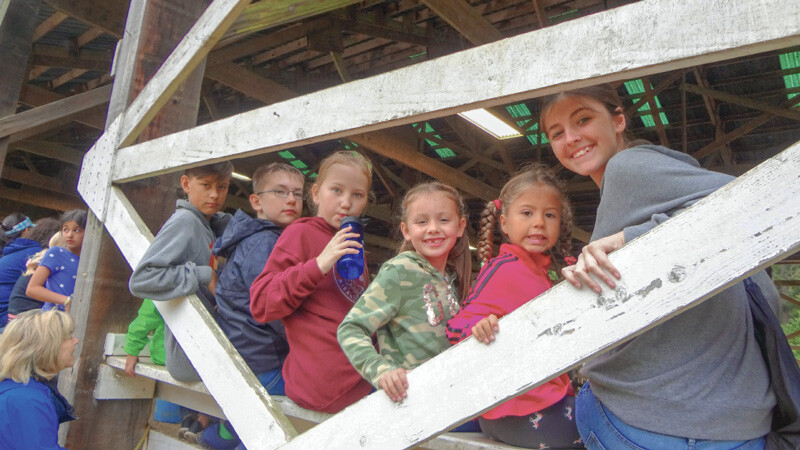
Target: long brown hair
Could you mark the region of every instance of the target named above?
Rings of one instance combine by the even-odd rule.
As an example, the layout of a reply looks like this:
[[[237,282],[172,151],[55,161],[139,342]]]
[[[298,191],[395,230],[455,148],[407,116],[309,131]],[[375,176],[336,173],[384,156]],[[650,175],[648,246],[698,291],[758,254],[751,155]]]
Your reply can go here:
[[[600,85],[592,86],[570,90],[548,96],[543,98],[539,124],[542,132],[547,135],[546,117],[553,105],[564,98],[570,98],[577,99],[581,97],[588,98],[598,101],[604,106],[611,116],[623,115],[624,108],[623,103],[615,87],[610,84],[606,83]],[[648,141],[643,139],[631,139],[627,129],[621,134],[626,148],[638,145],[647,144],[652,144]]]
[[[458,238],[448,254],[447,263],[456,273],[458,286],[459,302],[466,300],[470,287],[472,264],[472,259],[469,248],[469,242],[466,231]],[[421,195],[438,192],[443,192],[455,203],[459,219],[467,217],[467,209],[462,196],[454,187],[438,182],[426,182],[417,185],[410,189],[404,197],[401,208],[401,222],[406,223],[410,205]],[[412,245],[408,240],[403,240],[398,252],[414,250]]]
[[[492,252],[494,231],[500,215],[506,213],[509,205],[515,201],[524,191],[533,186],[540,184],[550,188],[557,194],[561,207],[561,215],[558,239],[553,249],[563,257],[569,256],[572,248],[572,241],[573,215],[570,203],[565,191],[564,183],[556,177],[552,170],[542,164],[532,164],[523,168],[505,184],[501,191],[497,202],[493,201],[488,202],[481,215],[481,227],[478,245],[478,255],[483,263],[492,258]]]

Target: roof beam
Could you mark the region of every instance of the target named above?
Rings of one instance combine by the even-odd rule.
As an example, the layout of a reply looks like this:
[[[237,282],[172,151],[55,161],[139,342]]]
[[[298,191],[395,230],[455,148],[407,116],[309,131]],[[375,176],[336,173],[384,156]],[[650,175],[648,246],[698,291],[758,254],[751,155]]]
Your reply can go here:
[[[718,135],[714,141],[698,150],[690,155],[696,159],[700,159],[711,154],[722,147],[757,128],[775,117],[773,113],[765,112],[760,115],[746,122],[737,128],[730,132],[722,135]],[[781,105],[785,108],[791,108],[800,102],[800,96],[796,96]]]
[[[19,102],[32,107],[36,107],[43,106],[68,97],[62,95],[26,82],[23,86]],[[106,117],[104,108],[95,108],[84,112],[73,118],[75,121],[96,129],[103,129]]]
[[[453,186],[473,196],[487,201],[497,198],[500,190],[473,178],[435,159],[424,155],[418,152],[416,142],[417,137],[404,129],[392,129],[379,132],[360,134],[348,138],[360,146],[369,148],[374,152],[394,160],[430,176],[442,182]]]
[[[265,49],[270,49],[281,46],[302,38],[306,36],[310,33],[328,26],[330,22],[326,19],[320,19],[305,23],[288,26],[270,34],[257,37],[247,41],[233,44],[216,49],[209,53],[207,61],[207,68],[228,62],[263,51]]]
[[[363,0],[320,0],[311,2],[307,0],[272,0],[255,3],[247,7],[236,20],[227,32],[225,38],[238,35],[250,33],[315,16],[346,7],[360,2]]]
[[[787,108],[778,107],[758,100],[751,99],[736,95],[708,88],[704,88],[693,84],[685,83],[681,87],[689,92],[701,95],[706,95],[714,98],[718,100],[743,106],[772,114],[773,115],[783,117],[797,121],[800,121],[800,112]]]
[[[43,189],[51,192],[55,192],[64,194],[68,197],[73,197],[78,199],[76,190],[77,178],[73,177],[64,177],[58,178],[46,176],[29,171],[6,166],[2,172],[2,179],[8,180],[25,185]]]
[[[468,40],[476,46],[481,45],[503,39],[503,35],[476,10],[465,0],[421,0],[421,2],[427,6],[440,17],[454,28]]]
[[[52,15],[39,24],[34,31],[32,42],[35,42],[57,27],[61,23],[69,17],[68,15],[57,11]]]
[[[107,85],[83,93],[74,95],[33,109],[0,119],[0,138],[29,129],[57,121],[66,117],[71,117],[90,109],[108,102],[111,91],[111,85]]]
[[[80,1],[70,0],[44,0],[44,2],[56,10],[80,20],[86,23],[100,28],[117,38],[121,37],[125,24],[129,1],[127,0],[84,0]]]
[[[11,144],[11,147],[30,153],[68,163],[79,167],[83,159],[84,153],[66,146],[48,141],[34,140],[22,140]]]
[[[79,198],[56,194],[54,192],[32,187],[27,187],[17,190],[0,186],[0,198],[50,209],[61,211],[65,211],[75,209],[85,209],[86,205]]]
[[[205,75],[206,77],[219,82],[247,95],[266,104],[275,103],[290,98],[294,97],[298,94],[276,82],[261,76],[243,67],[233,63],[228,63],[211,67],[207,67]]]
[[[343,30],[375,37],[387,39],[397,42],[403,42],[421,46],[427,46],[428,42],[427,34],[424,28],[417,26],[412,26],[407,30],[403,23],[391,19],[380,22],[370,15],[362,14],[358,14],[355,18],[343,17],[336,17],[335,19],[340,25]]]

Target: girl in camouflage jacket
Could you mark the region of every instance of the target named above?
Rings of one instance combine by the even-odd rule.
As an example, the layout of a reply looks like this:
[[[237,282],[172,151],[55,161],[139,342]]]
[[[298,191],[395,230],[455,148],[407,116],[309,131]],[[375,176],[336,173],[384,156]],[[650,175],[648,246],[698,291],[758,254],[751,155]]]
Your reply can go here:
[[[469,291],[471,264],[467,238],[463,236],[466,225],[466,209],[460,194],[452,187],[436,182],[419,184],[407,192],[403,202],[401,228],[405,240],[398,255],[383,264],[378,274],[338,328],[338,340],[344,352],[357,371],[368,381],[385,392],[393,401],[400,402],[407,394],[408,383],[405,373],[450,347],[445,332],[445,323],[459,311],[460,300]],[[380,352],[376,351],[370,337],[377,332]]]

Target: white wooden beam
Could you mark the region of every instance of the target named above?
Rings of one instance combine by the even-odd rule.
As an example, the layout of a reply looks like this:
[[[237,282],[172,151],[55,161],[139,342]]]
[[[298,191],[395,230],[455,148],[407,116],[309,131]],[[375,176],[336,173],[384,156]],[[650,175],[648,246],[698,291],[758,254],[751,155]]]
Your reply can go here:
[[[125,181],[199,164],[277,150],[452,114],[466,109],[493,106],[574,88],[630,78],[797,45],[800,40],[800,14],[786,14],[797,9],[794,0],[712,0],[700,2],[675,2],[671,0],[649,0],[614,9],[432,60],[402,69],[299,97],[120,150],[113,180]],[[518,55],[530,53],[531,49],[542,49],[537,55],[537,64],[532,65]],[[309,111],[317,113],[314,122],[308,122]],[[353,101],[368,94],[370,101]]]
[[[565,281],[502,319],[496,341],[487,346],[470,338],[425,363],[408,374],[408,397],[400,404],[392,403],[384,393],[377,392],[293,440],[284,449],[327,448],[398,449],[420,444],[431,437],[551,378],[570,369],[590,357],[606,351],[696,305],[714,294],[800,248],[800,177],[796,169],[800,164],[800,142],[672,218],[609,256],[622,275],[617,288],[598,295],[587,289],[578,290]],[[716,231],[712,240],[697,229]],[[356,432],[342,432],[351,428],[358,423]]]
[[[290,439],[296,433],[280,409],[271,399],[252,372],[197,297],[193,295],[185,298],[153,302],[187,355],[226,416],[232,423],[243,442],[250,448],[274,448]],[[135,267],[154,238],[119,188],[112,186],[104,207],[104,224],[131,267]],[[103,198],[92,198],[94,203]],[[85,184],[83,189],[91,189]]]
[[[214,0],[141,92],[125,111],[119,146],[124,146],[132,143],[156,115],[160,109],[191,74],[193,70],[206,56],[232,23],[249,4],[249,0]]]

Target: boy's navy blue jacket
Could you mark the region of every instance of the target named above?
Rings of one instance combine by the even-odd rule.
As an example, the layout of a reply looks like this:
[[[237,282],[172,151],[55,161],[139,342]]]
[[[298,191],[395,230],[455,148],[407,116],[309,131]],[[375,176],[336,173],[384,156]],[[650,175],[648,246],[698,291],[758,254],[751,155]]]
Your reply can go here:
[[[0,327],[5,326],[7,321],[8,302],[12,289],[19,278],[26,269],[26,262],[28,258],[42,249],[39,242],[23,238],[17,238],[2,249],[3,257],[0,261]]]
[[[283,324],[278,320],[263,324],[256,321],[250,312],[250,287],[257,276],[261,273],[282,229],[268,220],[253,218],[239,209],[228,225],[223,235],[215,241],[213,252],[216,256],[227,258],[218,279],[215,294],[218,307],[219,325],[254,373],[258,375],[281,367],[289,349]]]

